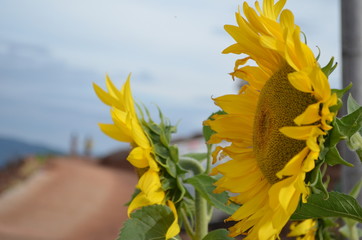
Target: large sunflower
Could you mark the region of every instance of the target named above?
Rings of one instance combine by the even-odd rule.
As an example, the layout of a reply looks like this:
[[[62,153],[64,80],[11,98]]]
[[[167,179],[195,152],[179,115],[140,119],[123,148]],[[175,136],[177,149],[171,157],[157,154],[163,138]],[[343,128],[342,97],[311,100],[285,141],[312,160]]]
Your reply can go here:
[[[108,76],[106,76],[106,84],[108,92],[105,91],[97,85],[93,84],[95,92],[102,102],[111,107],[111,113],[113,124],[99,124],[101,130],[107,135],[116,140],[123,142],[131,143],[132,149],[127,159],[137,170],[140,178],[136,187],[140,191],[131,202],[128,208],[128,215],[137,209],[146,206],[157,204],[166,205],[170,207],[175,217],[173,224],[169,228],[166,234],[166,239],[172,238],[178,234],[180,230],[178,223],[178,218],[174,203],[166,198],[166,194],[162,187],[159,173],[160,169],[154,157],[152,144],[142,127],[136,112],[130,86],[130,75],[120,91],[116,88]]]
[[[204,122],[216,132],[209,143],[230,142],[230,146],[217,148],[213,156],[227,155],[232,159],[212,169],[214,174],[220,173],[224,176],[216,183],[216,192],[228,191],[236,193],[230,200],[242,205],[228,220],[238,222],[230,229],[230,235],[247,234],[246,239],[277,239],[281,230],[295,210],[300,200],[306,202],[310,189],[305,181],[307,172],[313,169],[320,152],[319,140],[331,129],[330,123],[335,115],[328,109],[337,103],[337,96],[331,92],[327,77],[322,71],[314,55],[307,45],[301,41],[301,32],[299,26],[295,25],[292,11],[283,10],[286,0],[281,0],[276,3],[272,0],[264,0],[261,7],[257,1],[254,10],[244,1],[243,9],[244,17],[240,12],[236,13],[237,26],[226,25],[225,29],[237,42],[225,49],[222,53],[246,54],[244,58],[236,61],[232,76],[246,80],[248,83],[241,88],[238,94],[219,97],[213,100],[226,114],[214,115],[211,120]],[[246,65],[251,60],[254,64]]]

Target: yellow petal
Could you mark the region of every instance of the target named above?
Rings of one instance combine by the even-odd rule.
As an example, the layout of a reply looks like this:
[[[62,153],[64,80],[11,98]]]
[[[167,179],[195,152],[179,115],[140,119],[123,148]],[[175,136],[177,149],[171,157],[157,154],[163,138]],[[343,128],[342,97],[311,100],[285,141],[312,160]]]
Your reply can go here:
[[[137,118],[134,118],[130,119],[130,120],[132,135],[132,137],[135,143],[143,148],[150,148],[150,143],[146,135]]]
[[[178,224],[178,216],[177,211],[173,202],[169,200],[167,202],[167,206],[171,209],[174,215],[174,220],[172,224],[167,231],[166,236],[166,240],[171,238],[179,234],[180,230],[180,226]]]
[[[294,122],[298,125],[300,126],[301,125],[311,124],[316,122],[320,120],[321,118],[320,114],[319,114],[321,102],[320,104],[319,102],[314,104],[309,105],[303,113],[294,119]]]
[[[131,115],[137,117],[135,109],[134,102],[132,95],[130,84],[130,80],[131,74],[129,74],[125,83],[121,91],[123,94],[123,99],[126,111],[129,112],[130,112]]]
[[[151,195],[151,194],[160,190],[161,189],[161,185],[160,178],[158,174],[158,172],[156,172],[151,169],[150,169],[144,173],[139,180],[138,184],[137,185],[138,188],[147,195]]]
[[[97,85],[98,84],[93,83],[93,87],[95,91],[96,94],[101,101],[105,104],[109,106],[113,106],[117,101],[117,99],[116,99],[109,94]]]
[[[311,126],[305,126],[287,127],[283,127],[280,129],[280,133],[281,132],[288,137],[299,140],[307,140],[313,134],[317,127],[317,129],[319,129],[318,126],[313,125]],[[321,133],[323,133],[325,132],[322,132],[320,129]]]
[[[106,75],[106,86],[110,95],[114,98],[118,100],[116,101],[121,101],[122,99],[122,97],[120,91],[116,88],[108,75]],[[120,109],[123,110],[124,110],[124,108]]]
[[[277,173],[277,177],[281,179],[284,176],[290,176],[298,174],[301,170],[300,170],[302,166],[303,161],[310,151],[308,147],[305,147],[302,151],[297,154],[290,160],[287,163],[282,170]]]
[[[304,236],[308,234],[308,232],[312,232],[316,230],[316,224],[315,220],[311,219],[307,219],[299,223],[293,222],[290,227],[291,231],[287,236],[289,237],[293,237]]]
[[[118,127],[112,124],[100,124],[102,123],[98,124],[102,132],[108,136],[116,140],[123,142],[132,142],[132,138],[128,135]]]
[[[311,81],[307,73],[303,72],[293,72],[288,75],[289,82],[291,83],[293,87],[300,91],[305,92],[312,92],[312,88]]]
[[[134,166],[138,168],[145,168],[149,166],[148,159],[146,158],[146,154],[144,149],[140,147],[135,147],[130,153],[127,158],[128,161]]]
[[[330,98],[330,94],[331,92],[328,80],[326,76],[319,67],[316,67],[312,70],[311,75],[311,79],[313,79],[312,84],[314,88],[315,94],[318,100],[321,100],[326,101]]]
[[[242,53],[242,49],[240,48],[239,44],[235,43],[237,44],[234,44],[228,47],[222,51],[223,54],[232,53],[236,54],[240,54]]]
[[[127,212],[129,218],[130,216],[130,214],[135,210],[142,207],[150,205],[150,203],[148,199],[146,198],[144,193],[140,192],[132,201],[129,206]]]

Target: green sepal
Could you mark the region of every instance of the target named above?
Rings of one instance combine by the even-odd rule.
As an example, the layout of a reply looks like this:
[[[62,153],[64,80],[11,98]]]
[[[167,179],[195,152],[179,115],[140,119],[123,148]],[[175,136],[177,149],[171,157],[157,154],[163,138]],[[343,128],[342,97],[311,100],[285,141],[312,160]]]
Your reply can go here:
[[[179,164],[178,148],[171,144],[171,135],[177,131],[176,126],[171,125],[168,119],[164,117],[162,111],[158,108],[160,123],[156,123],[153,121],[147,108],[143,107],[147,115],[148,119],[145,119],[143,113],[141,124],[149,139],[153,149],[153,156],[160,169],[160,177],[162,188],[166,194],[166,199],[174,202],[175,203],[179,203],[184,197],[191,198],[191,195],[188,193],[183,184],[183,177],[186,172]]]
[[[214,130],[212,130],[210,126],[203,125],[203,135],[206,143],[208,142],[212,135],[216,133]],[[207,120],[213,120],[213,116],[216,115],[223,115],[227,114],[227,113],[221,110],[218,111],[213,113],[209,116]]]
[[[227,230],[225,229],[218,229],[213,231],[212,231],[207,234],[202,240],[234,240],[234,238],[229,237],[228,234],[229,234]]]
[[[172,159],[168,157],[166,160],[166,169],[170,175],[174,178],[178,177],[177,176],[177,167],[175,162],[171,160]]]
[[[316,46],[316,47],[318,50],[318,56],[317,54],[316,59],[318,62],[321,55],[321,51],[319,47],[320,46]]]
[[[329,197],[329,193],[328,193],[326,185],[323,182],[323,178],[324,174],[320,171],[322,170],[320,169],[323,164],[323,161],[318,161],[315,166],[313,170],[309,173],[308,174],[309,181],[309,185],[312,189],[312,192],[317,193],[321,193],[324,195],[324,199],[328,199]]]
[[[173,145],[169,145],[168,147],[171,159],[176,163],[178,163],[179,159],[179,151],[177,147]]]
[[[362,209],[356,200],[356,199],[349,195],[344,194],[336,192],[329,192],[329,198],[325,201],[323,194],[312,194],[308,197],[307,202],[300,204],[294,213],[291,217],[291,220],[302,220],[314,218],[337,217],[344,217],[356,220],[357,221],[362,222]]]
[[[174,220],[174,215],[170,208],[164,205],[151,205],[139,209],[132,213],[130,218],[124,224],[117,239],[118,240],[136,240],[165,239],[167,231],[172,224]]]
[[[217,180],[212,177],[204,174],[200,174],[186,180],[186,183],[192,184],[197,192],[201,194],[201,196],[207,200],[209,204],[230,215],[232,215],[240,206],[236,204],[232,203],[228,203],[228,199],[229,197],[227,193],[225,192],[219,193],[215,193],[213,192],[215,188],[214,184]]]
[[[343,104],[342,98],[346,92],[350,90],[352,86],[352,84],[351,82],[348,86],[343,89],[332,89],[331,92],[332,94],[336,94],[337,98],[337,104],[330,107],[329,108],[330,111],[335,113],[337,116],[338,111],[342,108]]]
[[[331,89],[332,94],[335,93],[336,93],[337,97],[340,99],[342,98],[344,94],[352,88],[352,84],[351,82],[348,86],[343,89]]]
[[[332,57],[326,66],[322,68],[323,73],[328,77],[336,68],[337,67],[337,63],[334,63],[334,57]]]

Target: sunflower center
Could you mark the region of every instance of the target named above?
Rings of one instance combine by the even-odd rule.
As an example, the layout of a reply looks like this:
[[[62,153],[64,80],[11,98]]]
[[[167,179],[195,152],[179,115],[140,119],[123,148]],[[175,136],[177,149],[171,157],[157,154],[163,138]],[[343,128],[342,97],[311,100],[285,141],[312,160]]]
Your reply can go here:
[[[290,66],[285,65],[269,79],[261,90],[257,106],[256,114],[254,119],[253,140],[253,150],[255,154],[259,168],[270,183],[273,184],[281,180],[276,177],[276,173],[280,171],[291,158],[302,150],[306,145],[305,141],[288,138],[279,131],[280,128],[286,126],[295,126],[294,119],[299,115],[304,112],[308,105],[317,102],[311,94],[302,92],[294,88],[288,81],[288,74],[294,71]]]

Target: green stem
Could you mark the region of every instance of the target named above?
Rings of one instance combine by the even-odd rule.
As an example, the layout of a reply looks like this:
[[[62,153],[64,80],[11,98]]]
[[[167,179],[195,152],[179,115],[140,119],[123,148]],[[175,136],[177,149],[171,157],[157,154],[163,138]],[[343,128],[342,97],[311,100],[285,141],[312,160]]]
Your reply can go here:
[[[352,240],[357,240],[361,239],[359,237],[357,225],[357,222],[353,221],[349,222],[347,222],[348,230],[349,228],[350,238]]]
[[[206,199],[204,199],[196,190],[195,197],[195,208],[196,212],[195,231],[195,240],[201,240],[207,235],[208,231],[208,205]]]
[[[211,156],[212,148],[212,144],[206,144],[207,146],[207,163],[205,173],[208,174],[210,173],[211,169],[211,160],[212,160]]]
[[[188,170],[190,170],[195,174],[193,175],[197,175],[203,172],[204,170],[202,166],[198,161],[191,158],[184,158],[179,160],[181,161],[179,162],[181,166],[182,167]]]
[[[196,191],[195,192],[195,210],[196,214],[195,219],[195,227],[193,240],[201,240],[207,235],[208,231],[208,224],[209,220],[208,209],[208,205],[207,200],[202,197],[201,194]],[[186,158],[188,159],[181,159],[180,161],[180,165],[184,168],[190,170],[196,175],[203,173],[205,171],[200,163],[196,160],[190,158],[190,159]]]
[[[195,234],[189,221],[186,214],[184,209],[181,209],[181,215],[184,225],[185,229],[187,233],[191,238],[192,239],[194,240],[195,238]]]

